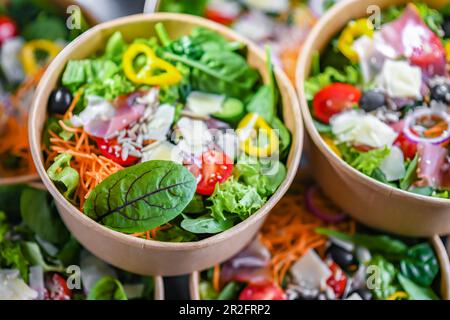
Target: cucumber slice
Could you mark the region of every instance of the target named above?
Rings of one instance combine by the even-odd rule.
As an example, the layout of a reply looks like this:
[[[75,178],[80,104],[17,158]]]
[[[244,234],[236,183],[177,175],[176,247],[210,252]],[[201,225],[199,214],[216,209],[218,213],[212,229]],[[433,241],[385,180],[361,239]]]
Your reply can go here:
[[[220,112],[213,113],[212,116],[218,119],[228,122],[233,122],[237,121],[241,119],[245,112],[245,108],[243,102],[237,99],[233,98],[227,98],[223,104]]]

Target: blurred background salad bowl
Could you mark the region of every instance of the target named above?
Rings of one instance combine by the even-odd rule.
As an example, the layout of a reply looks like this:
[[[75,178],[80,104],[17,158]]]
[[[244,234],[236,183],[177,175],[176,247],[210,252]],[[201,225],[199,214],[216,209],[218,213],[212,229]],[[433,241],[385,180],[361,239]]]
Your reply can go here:
[[[211,266],[227,259],[244,247],[255,235],[271,209],[286,192],[296,173],[301,155],[303,136],[303,126],[295,92],[288,79],[279,69],[275,67],[275,76],[279,89],[283,107],[282,111],[284,124],[291,131],[292,141],[287,160],[287,172],[286,177],[277,190],[260,209],[244,221],[221,233],[196,242],[176,243],[155,241],[127,235],[105,227],[83,214],[64,197],[50,179],[44,166],[41,140],[46,118],[47,103],[52,90],[57,87],[66,64],[70,60],[80,60],[92,55],[103,49],[108,38],[120,30],[126,42],[138,38],[148,38],[154,34],[154,26],[162,21],[171,39],[188,34],[194,27],[202,27],[215,31],[229,40],[240,42],[246,46],[248,63],[259,71],[267,81],[270,76],[266,69],[266,60],[263,50],[227,28],[201,18],[178,14],[154,14],[130,16],[98,25],[78,38],[62,51],[49,67],[36,93],[29,123],[29,135],[32,153],[39,175],[54,198],[63,220],[74,236],[91,252],[113,265],[138,274],[156,274],[166,276],[184,274]]]
[[[356,27],[359,21],[363,21],[360,25],[364,29],[367,20],[359,18],[372,17],[372,22],[383,21],[376,15],[393,6],[400,6],[394,19],[408,19],[419,16],[419,12],[410,1],[394,0],[349,0],[335,5],[318,23],[307,39],[300,56],[297,68],[297,88],[300,98],[301,107],[308,134],[307,148],[314,176],[328,196],[344,210],[360,222],[374,228],[406,236],[431,236],[450,232],[450,200],[444,196],[438,197],[431,187],[419,187],[407,179],[403,170],[401,179],[392,184],[384,178],[375,178],[370,169],[371,174],[360,172],[355,161],[353,166],[342,159],[346,156],[337,148],[336,136],[325,139],[327,129],[332,130],[328,122],[333,115],[319,116],[307,88],[311,76],[319,74],[317,78],[331,70],[324,70],[317,63],[320,51],[324,58],[332,48],[348,61],[347,66],[354,67],[358,59],[352,61],[344,55],[351,56],[351,52],[337,49],[342,47],[344,41],[354,42],[365,33]],[[421,162],[425,165],[429,161],[418,151],[407,160],[406,150],[402,149],[405,156],[404,168],[411,167],[410,176],[426,174],[417,170]],[[418,2],[427,6],[426,11],[437,13],[430,8],[442,8],[448,1],[431,0]],[[349,80],[352,75],[346,74],[349,78],[342,80],[334,79],[335,85],[346,90],[356,88],[341,82],[357,85],[355,80]],[[430,30],[433,18],[423,21],[419,18],[419,28]],[[439,31],[430,38],[446,38],[443,31]],[[357,108],[359,97],[354,96],[355,100],[351,108]],[[447,147],[433,146],[444,152]],[[412,67],[419,70],[418,85],[421,83],[419,67]],[[394,146],[402,147],[402,143],[395,141]],[[440,28],[444,21],[440,21],[436,27]],[[395,71],[387,77],[395,78]],[[391,32],[393,36],[402,34],[398,32]],[[444,64],[443,74],[448,75]],[[403,9],[408,12],[402,17]],[[440,52],[445,49],[439,44]],[[353,111],[347,112],[354,114],[361,111]],[[371,89],[364,88],[364,93]],[[329,47],[331,40],[336,39]],[[437,170],[438,175],[443,167]],[[402,26],[397,22],[397,28]],[[417,176],[414,181],[420,181]],[[349,31],[353,26],[353,33]],[[379,96],[376,90],[374,95]],[[422,192],[429,191],[426,195]]]
[[[75,1],[67,0],[37,0],[28,2],[13,0],[2,0],[0,4],[2,10],[1,25],[2,34],[1,39],[2,52],[1,56],[2,72],[0,90],[0,178],[0,185],[30,182],[39,178],[32,162],[27,139],[27,118],[31,102],[31,98],[42,73],[51,57],[39,60],[37,70],[31,71],[24,65],[31,59],[25,60],[23,56],[24,49],[38,45],[43,52],[67,43],[88,27],[97,24],[97,20],[87,11]],[[69,31],[66,26],[66,21],[74,11],[67,9],[74,4],[81,10],[81,30]]]

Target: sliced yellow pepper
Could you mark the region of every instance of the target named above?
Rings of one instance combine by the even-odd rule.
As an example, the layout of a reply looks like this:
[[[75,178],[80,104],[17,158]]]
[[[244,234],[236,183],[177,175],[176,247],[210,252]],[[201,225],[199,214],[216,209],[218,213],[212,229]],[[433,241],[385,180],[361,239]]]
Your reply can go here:
[[[325,135],[321,135],[322,138],[327,145],[338,157],[342,158],[342,154],[334,142],[330,137]]]
[[[279,150],[279,138],[277,134],[262,117],[255,113],[248,113],[241,121],[238,126],[238,136],[241,141],[240,145],[241,149],[251,156],[258,157],[269,157],[274,154]]]
[[[408,298],[408,294],[407,293],[402,291],[397,291],[399,292],[396,292],[387,298],[386,300],[393,300],[406,299]]]
[[[61,46],[49,40],[41,39],[33,40],[26,43],[21,50],[20,57],[24,70],[27,75],[31,75],[35,73],[43,67],[39,62],[36,56],[37,51],[43,51],[48,55],[47,62],[49,62],[54,58],[55,58],[62,48]]]
[[[359,57],[357,53],[353,48],[353,44],[356,39],[362,36],[372,37],[374,32],[374,27],[370,20],[366,19],[361,19],[349,22],[346,28],[342,32],[338,40],[338,48],[341,52],[341,53],[352,61],[355,62],[359,61]]]
[[[179,83],[182,79],[182,75],[175,66],[164,60],[157,57],[153,49],[142,43],[136,43],[129,46],[129,47],[124,54],[123,59],[123,66],[125,74],[129,80],[137,84],[152,85],[171,85]],[[135,59],[140,55],[144,55],[146,59],[146,63],[140,70],[136,70],[134,63]],[[163,72],[159,74],[155,74],[156,69]]]
[[[445,48],[446,52],[446,57],[447,61],[450,61],[450,42],[449,40],[446,44]]]

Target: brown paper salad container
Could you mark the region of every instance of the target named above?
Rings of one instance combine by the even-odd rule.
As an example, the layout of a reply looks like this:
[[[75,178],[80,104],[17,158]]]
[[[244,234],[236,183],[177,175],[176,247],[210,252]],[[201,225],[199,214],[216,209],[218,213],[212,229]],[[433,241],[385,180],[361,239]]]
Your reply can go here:
[[[442,241],[439,236],[433,236],[429,241],[433,247],[437,258],[439,263],[441,283],[440,284],[440,290],[441,296],[443,300],[450,300],[450,261],[443,242]],[[189,281],[189,288],[192,301],[193,300],[200,300],[200,271],[196,271],[190,274]]]
[[[70,6],[75,5],[79,7],[88,25],[93,26],[97,24],[98,22],[94,16],[87,10],[82,6],[75,1],[69,0],[40,0],[39,2],[45,5],[53,8],[59,13],[61,17],[68,17],[67,8]],[[14,184],[25,183],[39,179],[39,175],[36,173],[7,177],[0,177],[0,185],[9,185]],[[0,0],[0,5],[8,5],[9,0]],[[0,116],[1,119],[1,113]]]
[[[341,2],[333,7],[318,23],[307,39],[300,56],[297,68],[297,89],[300,99],[301,107],[308,135],[308,149],[313,175],[323,189],[330,198],[353,217],[362,223],[377,229],[408,236],[429,236],[450,233],[450,200],[424,196],[397,189],[377,181],[361,173],[342,160],[328,147],[315,128],[305,95],[305,82],[309,77],[313,55],[324,50],[331,39],[340,32],[349,21],[367,16],[368,6],[379,6],[382,10],[394,5],[407,4],[411,1],[399,0],[350,0]],[[449,1],[431,0],[422,2],[438,9]]]
[[[227,28],[204,19],[186,15],[160,13],[156,14],[131,16],[98,25],[81,36],[64,49],[48,68],[37,91],[31,113],[29,124],[29,133],[32,155],[40,177],[55,199],[63,220],[76,238],[91,252],[113,265],[132,272],[140,274],[169,276],[184,274],[203,269],[227,259],[243,248],[255,235],[271,209],[285,193],[295,176],[301,154],[303,137],[303,128],[296,93],[285,74],[276,67],[275,74],[280,91],[283,104],[284,123],[292,133],[292,143],[287,162],[287,177],[276,192],[261,209],[244,221],[224,232],[198,242],[176,243],[166,243],[133,237],[114,231],[99,224],[82,213],[62,196],[48,177],[44,167],[41,149],[41,138],[46,115],[47,102],[51,91],[56,87],[66,63],[71,59],[82,59],[104,48],[106,39],[119,30],[127,41],[140,37],[148,37],[154,34],[154,25],[162,21],[172,39],[187,34],[195,27],[203,27],[211,29],[223,35],[228,39],[240,42],[247,46],[249,64],[259,70],[263,76],[267,76],[265,65],[265,53],[249,41]]]

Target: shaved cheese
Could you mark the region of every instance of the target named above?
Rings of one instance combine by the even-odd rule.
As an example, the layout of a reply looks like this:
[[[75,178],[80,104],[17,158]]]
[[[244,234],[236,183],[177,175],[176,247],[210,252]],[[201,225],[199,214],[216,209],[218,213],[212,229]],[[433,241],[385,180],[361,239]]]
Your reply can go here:
[[[158,143],[155,147],[143,152],[142,162],[153,160],[163,160],[176,162],[182,164],[183,162],[183,157],[180,149],[171,143],[167,141],[162,141],[164,142]]]
[[[148,123],[145,138],[151,140],[165,140],[167,135],[174,120],[175,116],[175,107],[168,104],[164,104],[159,107],[156,111],[152,118],[152,120]]]
[[[323,285],[326,281],[332,274],[330,270],[326,264],[322,260],[313,249],[309,249],[291,268],[290,271],[295,283],[301,285],[305,285],[310,288],[314,288],[321,289]]]
[[[192,91],[187,98],[187,107],[195,114],[201,116],[207,116],[214,113],[221,112],[223,104],[226,97],[223,95],[219,95],[201,92],[197,91]]]
[[[388,181],[395,181],[403,178],[406,173],[406,169],[404,163],[404,156],[402,150],[396,146],[393,146],[390,150],[390,154],[384,159],[380,166],[380,169],[383,173]]]
[[[280,13],[288,11],[289,7],[289,0],[243,0],[242,2],[248,6],[255,9],[267,12],[276,13]]]
[[[338,143],[349,142],[355,144],[365,145],[370,147],[381,148],[385,146],[391,146],[397,137],[398,134],[389,126],[370,114],[365,114],[352,109],[351,111],[341,113],[331,118],[330,122],[333,134],[335,135]]]
[[[382,71],[378,79],[377,78],[378,85],[382,87],[390,97],[397,98],[414,98],[421,99],[422,73],[420,68],[415,66],[411,66],[407,61],[396,61],[388,60],[384,63]]]
[[[0,300],[33,300],[38,298],[38,292],[32,289],[19,277],[19,273],[11,270],[0,270]]]

